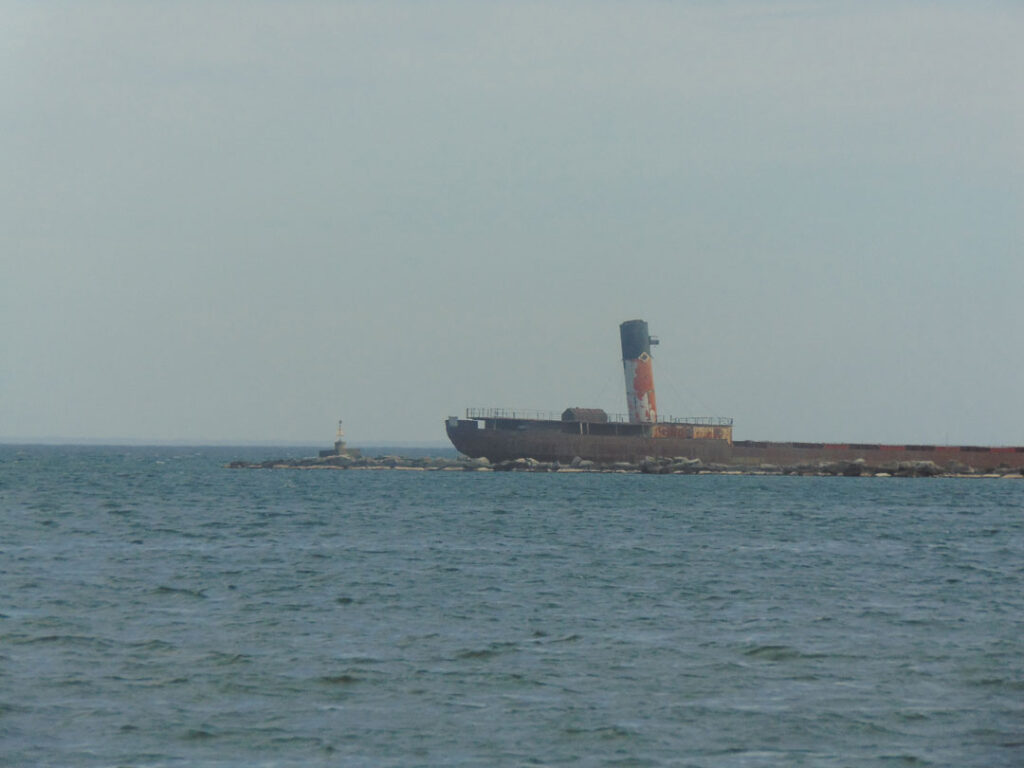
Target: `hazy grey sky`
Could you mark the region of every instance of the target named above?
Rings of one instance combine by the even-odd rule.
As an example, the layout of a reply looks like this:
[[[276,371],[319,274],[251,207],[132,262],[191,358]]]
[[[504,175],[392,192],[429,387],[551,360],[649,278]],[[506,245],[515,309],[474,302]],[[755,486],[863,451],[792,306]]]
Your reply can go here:
[[[655,379],[662,413],[733,415],[737,438],[1024,444],[1024,5],[1016,2],[320,2],[30,3],[1,1],[2,157],[0,223],[0,439],[332,440],[335,419],[344,417],[351,442],[444,440],[442,419],[469,406],[625,408],[617,325],[643,317],[663,342],[655,351]]]

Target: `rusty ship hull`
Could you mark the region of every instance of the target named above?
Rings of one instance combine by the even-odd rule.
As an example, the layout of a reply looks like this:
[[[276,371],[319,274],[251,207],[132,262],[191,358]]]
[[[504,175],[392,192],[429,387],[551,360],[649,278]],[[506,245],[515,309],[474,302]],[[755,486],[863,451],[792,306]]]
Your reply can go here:
[[[596,422],[568,422],[555,419],[483,418],[449,419],[446,425],[447,436],[460,453],[476,458],[484,457],[494,462],[520,458],[530,458],[548,462],[570,463],[576,458],[607,464],[619,462],[638,463],[646,457],[672,457],[683,456],[700,459],[705,462],[731,462],[731,453],[728,441],[713,437],[691,437],[692,430],[678,429],[679,425],[657,425],[668,429],[635,429],[639,425]]]
[[[751,441],[733,441],[731,418],[699,417],[682,419],[658,418],[649,348],[659,341],[648,334],[646,321],[634,320],[620,324],[628,417],[610,417],[601,408],[568,408],[560,418],[499,409],[467,409],[465,418],[449,417],[446,423],[447,435],[459,453],[475,458],[486,458],[493,462],[527,458],[548,462],[570,463],[577,458],[603,464],[642,462],[646,457],[699,459],[706,463],[748,466],[769,464],[779,466],[806,465],[823,462],[864,462],[867,466],[887,468],[903,462],[931,462],[948,471],[1014,469],[1024,469],[1024,447],[910,445]]]

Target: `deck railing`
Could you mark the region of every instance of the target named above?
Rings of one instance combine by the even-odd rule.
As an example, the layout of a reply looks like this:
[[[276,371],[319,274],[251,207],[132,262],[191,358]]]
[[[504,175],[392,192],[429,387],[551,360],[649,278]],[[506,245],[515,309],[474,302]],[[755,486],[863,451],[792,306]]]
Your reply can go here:
[[[562,421],[562,412],[544,411],[512,408],[466,408],[466,419],[502,419]],[[732,426],[734,420],[729,417],[706,416],[688,417],[659,416],[656,423],[672,423],[708,426]],[[618,423],[629,423],[628,414],[607,414],[608,421]]]
[[[466,408],[466,419],[507,419],[530,420],[561,420],[561,413],[546,411],[512,408]]]

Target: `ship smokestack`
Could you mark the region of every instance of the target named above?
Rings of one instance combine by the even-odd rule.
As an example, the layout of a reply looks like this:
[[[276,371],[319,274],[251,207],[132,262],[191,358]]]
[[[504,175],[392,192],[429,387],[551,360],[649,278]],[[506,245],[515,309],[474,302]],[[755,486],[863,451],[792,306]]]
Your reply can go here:
[[[650,349],[651,345],[659,344],[657,339],[649,335],[647,322],[640,320],[631,320],[620,324],[620,333],[629,419],[631,423],[653,423],[657,421],[657,414]]]

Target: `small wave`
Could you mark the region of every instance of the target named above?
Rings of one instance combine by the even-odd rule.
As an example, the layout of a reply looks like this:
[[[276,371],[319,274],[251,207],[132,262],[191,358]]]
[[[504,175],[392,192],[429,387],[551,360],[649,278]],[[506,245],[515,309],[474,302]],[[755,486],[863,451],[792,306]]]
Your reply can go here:
[[[175,677],[171,678],[136,678],[132,680],[132,684],[147,688],[161,688],[165,686],[176,685],[182,685],[191,683],[192,679],[188,677]]]
[[[575,642],[583,638],[581,635],[575,633],[553,638],[548,637],[545,633],[541,633],[535,632],[533,636],[535,638],[532,642],[548,644],[563,643],[568,643]]]
[[[489,647],[482,649],[470,649],[462,651],[456,654],[456,658],[463,659],[488,659],[516,649],[517,647],[515,643],[509,643],[493,643]]]
[[[327,753],[332,753],[336,750],[332,745],[325,743],[321,738],[317,737],[290,734],[286,732],[278,734],[271,734],[264,730],[260,734],[271,744],[280,747],[286,747],[293,748],[304,746],[315,749],[320,749]]]
[[[375,664],[383,663],[384,659],[376,657],[360,656],[339,656],[334,660],[354,665]],[[437,635],[428,635],[428,637],[433,637]]]
[[[617,724],[605,726],[600,726],[592,728],[572,727],[563,728],[563,733],[569,736],[595,736],[602,739],[612,739],[629,738],[635,735],[634,731],[628,727]]]
[[[345,673],[343,674],[322,676],[318,678],[319,682],[330,685],[349,685],[359,682],[363,679],[350,674]]]
[[[879,755],[878,759],[882,764],[889,765],[897,765],[918,766],[933,765],[930,761],[918,757],[914,755],[904,754],[898,755]]]
[[[172,651],[177,649],[177,646],[167,641],[157,638],[128,643],[128,647],[130,648],[148,651]]]
[[[905,709],[896,713],[896,719],[901,722],[907,723],[911,723],[927,721],[933,716],[933,712],[917,709]]]
[[[175,536],[179,536],[184,538],[197,539],[206,538],[205,534],[195,533],[188,530],[162,527],[158,528],[152,528],[150,531],[151,534],[167,534]]]
[[[568,643],[575,642],[583,638],[578,634],[570,634],[559,637],[551,639],[548,643]]]
[[[489,649],[467,650],[457,653],[455,658],[464,659],[487,659],[499,655],[499,651],[487,648]]]
[[[221,652],[215,652],[206,657],[210,661],[217,665],[222,666],[237,664],[246,664],[251,662],[252,658],[247,655],[238,653],[232,654]]]
[[[210,731],[203,729],[189,729],[184,736],[187,741],[199,741],[211,739],[216,737],[215,734]]]
[[[172,594],[181,595],[205,599],[206,597],[204,590],[194,590],[183,588],[178,588],[161,585],[153,590],[153,594],[163,594],[167,595]]]
[[[1001,677],[983,677],[974,679],[968,681],[968,685],[982,687],[1007,688],[1007,689],[1024,691],[1024,679],[1013,679]]]
[[[755,659],[769,661],[784,661],[805,658],[813,658],[813,656],[804,653],[795,648],[784,645],[759,645],[747,649],[743,651],[743,655]]]
[[[104,649],[111,647],[114,644],[110,641],[102,638],[79,635],[45,635],[34,637],[22,637],[20,638],[11,640],[18,644],[27,645],[61,643],[90,646],[97,648]]]

